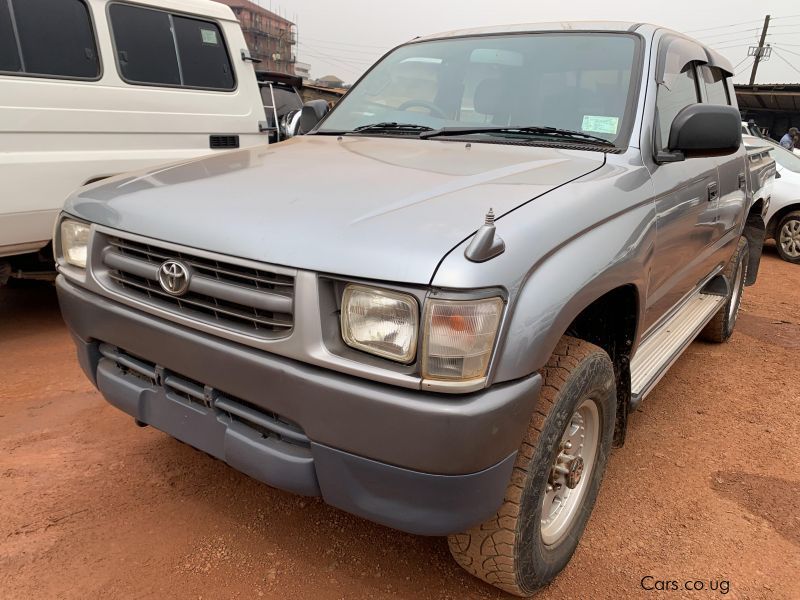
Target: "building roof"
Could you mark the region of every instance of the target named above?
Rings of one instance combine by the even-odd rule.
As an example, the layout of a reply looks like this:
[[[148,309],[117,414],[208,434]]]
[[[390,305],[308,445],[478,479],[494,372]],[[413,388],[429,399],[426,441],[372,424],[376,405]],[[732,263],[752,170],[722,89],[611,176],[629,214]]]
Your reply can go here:
[[[268,16],[274,20],[283,22],[289,25],[293,25],[292,22],[277,14],[268,10],[257,4],[248,0],[213,0],[215,1],[233,8],[234,7],[243,8],[262,15]]]
[[[340,78],[336,76],[332,75],[327,75],[325,76],[320,78],[316,81],[328,82],[333,83],[340,83],[344,81]]]
[[[779,84],[760,84],[748,85],[738,84],[734,86],[736,92],[739,109],[745,109],[763,111],[790,112],[800,112],[800,83]]]

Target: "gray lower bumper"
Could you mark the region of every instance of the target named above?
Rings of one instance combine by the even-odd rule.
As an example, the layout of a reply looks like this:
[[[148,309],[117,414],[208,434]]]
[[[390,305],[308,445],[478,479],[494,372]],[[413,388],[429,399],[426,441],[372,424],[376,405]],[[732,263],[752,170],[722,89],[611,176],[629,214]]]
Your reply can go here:
[[[57,285],[63,316],[74,335],[81,366],[109,402],[138,419],[227,462],[236,469],[273,486],[306,495],[321,495],[329,504],[380,523],[412,533],[438,535],[464,530],[493,514],[502,502],[518,447],[538,395],[541,379],[536,376],[459,398],[397,388],[361,380],[248,349],[143,314],[83,290],[58,277]],[[101,342],[152,363],[160,374],[153,380],[145,379],[99,353]],[[201,385],[199,400],[175,392],[188,381],[203,382],[209,401],[204,403]],[[283,417],[301,430],[287,437],[270,433],[284,429]],[[174,374],[179,388],[162,383],[163,373]],[[242,421],[236,414],[252,417]],[[263,421],[271,430],[258,427]]]

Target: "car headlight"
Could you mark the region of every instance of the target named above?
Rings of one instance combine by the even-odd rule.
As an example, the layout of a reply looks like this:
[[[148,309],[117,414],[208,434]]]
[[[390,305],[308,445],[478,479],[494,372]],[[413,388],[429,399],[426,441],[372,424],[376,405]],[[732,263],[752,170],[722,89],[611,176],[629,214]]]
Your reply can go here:
[[[60,234],[62,254],[65,261],[71,265],[82,268],[86,267],[89,236],[90,232],[90,227],[88,224],[68,219],[64,219],[60,225]]]
[[[425,379],[448,380],[462,381],[483,378],[486,374],[503,310],[503,300],[497,297],[478,300],[460,301],[429,299],[426,304],[425,329],[423,341],[423,355],[422,374]]]
[[[341,319],[342,336],[345,343],[354,348],[402,363],[412,363],[416,353],[418,325],[418,304],[416,298],[406,294],[358,285],[348,285],[344,291],[342,302]]]

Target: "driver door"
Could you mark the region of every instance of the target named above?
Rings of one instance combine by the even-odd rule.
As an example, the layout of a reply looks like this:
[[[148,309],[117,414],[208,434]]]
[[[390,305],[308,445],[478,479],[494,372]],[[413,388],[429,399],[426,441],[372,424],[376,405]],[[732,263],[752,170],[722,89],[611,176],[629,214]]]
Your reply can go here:
[[[718,216],[719,182],[716,159],[706,157],[692,157],[678,162],[656,164],[651,174],[655,190],[656,226],[657,230],[655,250],[649,279],[645,330],[650,328],[675,307],[702,282],[713,269],[715,264],[714,246]],[[654,137],[657,150],[667,150],[670,129],[674,117],[688,105],[701,102],[697,64],[691,60],[687,62],[680,54],[682,46],[666,59],[667,68],[663,83],[658,84]]]

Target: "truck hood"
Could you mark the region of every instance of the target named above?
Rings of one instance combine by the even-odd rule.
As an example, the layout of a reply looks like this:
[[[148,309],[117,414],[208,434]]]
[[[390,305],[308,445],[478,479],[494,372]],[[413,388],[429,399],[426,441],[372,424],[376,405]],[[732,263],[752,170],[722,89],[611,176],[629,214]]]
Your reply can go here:
[[[272,264],[356,277],[422,284],[429,283],[444,255],[480,228],[490,207],[499,217],[522,204],[602,166],[603,153],[523,146],[377,137],[337,137],[316,135],[301,137],[279,144],[223,153],[117,177],[80,189],[67,202],[65,210],[73,215],[112,228],[178,244]],[[502,236],[502,219],[497,228]]]

